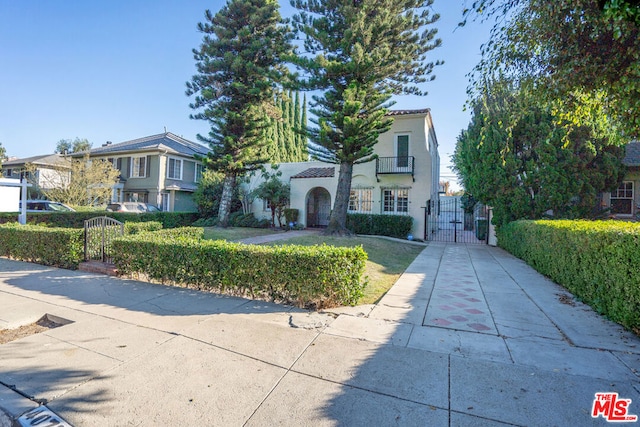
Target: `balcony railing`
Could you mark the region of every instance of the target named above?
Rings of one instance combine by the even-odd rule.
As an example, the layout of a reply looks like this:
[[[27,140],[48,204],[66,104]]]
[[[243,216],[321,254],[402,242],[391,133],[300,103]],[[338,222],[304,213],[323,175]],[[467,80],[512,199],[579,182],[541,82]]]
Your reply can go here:
[[[404,157],[380,157],[376,159],[376,179],[379,181],[378,175],[389,174],[410,174],[415,183],[414,170],[414,156],[406,156]]]

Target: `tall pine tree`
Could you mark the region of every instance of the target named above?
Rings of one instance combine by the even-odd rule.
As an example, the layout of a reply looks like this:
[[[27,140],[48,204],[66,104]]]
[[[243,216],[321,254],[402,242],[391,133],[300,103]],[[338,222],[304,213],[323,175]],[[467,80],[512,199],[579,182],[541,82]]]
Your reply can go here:
[[[204,34],[202,45],[193,51],[198,73],[187,84],[187,96],[195,95],[195,100],[189,107],[200,111],[190,116],[195,119],[206,120],[212,125],[207,138],[198,134],[198,139],[210,145],[210,151],[204,161],[206,166],[225,175],[218,216],[220,226],[227,226],[233,190],[237,177],[256,169],[266,160],[258,155],[266,143],[265,130],[268,125],[267,115],[274,98],[273,87],[285,78],[287,72],[282,59],[291,52],[291,34],[282,23],[277,0],[230,0],[215,16],[208,9],[205,14],[206,22],[198,24],[198,30]]]
[[[429,15],[433,0],[294,0],[293,5],[302,12],[294,17],[295,28],[306,36],[304,45],[307,55],[298,56],[295,62],[309,77],[306,86],[322,90],[323,94],[312,98],[316,127],[309,129],[310,140],[322,148],[311,152],[320,160],[339,164],[339,179],[334,206],[331,213],[327,234],[350,234],[346,228],[346,219],[354,164],[374,160],[373,148],[380,134],[389,130],[393,120],[385,116],[392,94],[426,95],[417,85],[426,81],[436,63],[426,61],[427,53],[441,43],[435,39],[436,29],[427,29],[438,19],[438,15]]]

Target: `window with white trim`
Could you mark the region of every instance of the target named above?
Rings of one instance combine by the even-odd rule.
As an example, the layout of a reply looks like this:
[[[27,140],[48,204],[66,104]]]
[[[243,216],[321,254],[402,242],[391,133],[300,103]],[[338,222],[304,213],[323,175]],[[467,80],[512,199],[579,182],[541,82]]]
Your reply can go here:
[[[633,212],[634,188],[633,181],[623,181],[616,190],[611,193],[611,212],[615,214],[627,215],[631,215]]]
[[[409,193],[409,189],[383,189],[383,196],[382,200],[383,204],[382,209],[383,213],[390,214],[408,214]]]
[[[357,188],[351,190],[350,194],[348,211],[353,212],[370,213],[372,210],[372,189],[368,188]]]
[[[182,180],[182,160],[174,158],[169,158],[167,168],[167,178],[169,179]]]
[[[196,163],[195,166],[195,171],[194,182],[198,182],[202,179],[203,171],[203,165],[198,163]]]
[[[146,166],[147,156],[142,156],[140,157],[132,157],[131,159],[132,163],[131,168],[131,178],[142,178],[146,176]]]
[[[169,211],[170,195],[169,193],[162,193],[162,197],[161,208],[162,211]]]

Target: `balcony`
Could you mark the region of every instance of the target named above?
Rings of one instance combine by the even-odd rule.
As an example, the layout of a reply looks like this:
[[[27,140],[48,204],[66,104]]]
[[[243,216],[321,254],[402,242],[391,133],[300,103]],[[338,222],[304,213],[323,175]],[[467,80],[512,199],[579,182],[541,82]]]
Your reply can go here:
[[[376,159],[376,178],[379,183],[379,175],[390,174],[404,174],[411,175],[414,182],[415,182],[414,171],[414,156],[406,156],[404,157],[380,157]]]

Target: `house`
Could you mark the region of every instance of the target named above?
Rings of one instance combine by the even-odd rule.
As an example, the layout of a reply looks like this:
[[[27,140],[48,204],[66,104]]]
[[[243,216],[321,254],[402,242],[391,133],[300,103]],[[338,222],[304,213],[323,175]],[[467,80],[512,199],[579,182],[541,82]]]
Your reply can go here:
[[[105,159],[112,163],[120,172],[120,182],[113,187],[112,202],[135,201],[155,205],[165,211],[196,211],[196,205],[192,197],[203,170],[202,162],[196,160],[195,156],[207,156],[208,148],[202,145],[188,140],[169,132],[114,144],[108,142],[97,148],[92,149],[88,152],[91,159]],[[81,157],[87,153],[74,153],[73,157]]]
[[[2,177],[9,178],[17,179],[24,178],[36,185],[28,190],[29,193],[28,198],[38,198],[38,189],[48,189],[67,185],[70,177],[71,163],[69,158],[59,154],[46,154],[26,158],[9,160],[2,163]]]
[[[387,113],[395,119],[391,129],[380,136],[373,150],[379,157],[374,161],[354,165],[352,179],[349,212],[359,213],[408,215],[413,218],[412,235],[419,239],[426,238],[427,201],[438,199],[439,183],[439,165],[438,144],[429,109],[416,110],[398,110]],[[299,210],[298,223],[307,227],[326,227],[335,198],[338,180],[339,165],[313,161],[297,163],[283,163],[279,165],[280,179],[291,185],[290,207]],[[252,211],[257,218],[270,218],[270,209],[265,202],[258,199],[252,205]],[[263,178],[255,176],[250,180],[249,187],[256,188]]]
[[[627,168],[625,176],[622,182],[616,190],[610,193],[605,193],[603,199],[603,205],[610,208],[611,214],[615,215],[621,219],[633,217],[640,212],[640,198],[637,193],[640,186],[640,141],[633,141],[625,146],[625,156],[622,162]]]

